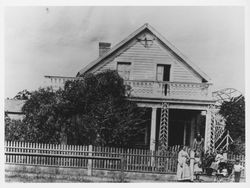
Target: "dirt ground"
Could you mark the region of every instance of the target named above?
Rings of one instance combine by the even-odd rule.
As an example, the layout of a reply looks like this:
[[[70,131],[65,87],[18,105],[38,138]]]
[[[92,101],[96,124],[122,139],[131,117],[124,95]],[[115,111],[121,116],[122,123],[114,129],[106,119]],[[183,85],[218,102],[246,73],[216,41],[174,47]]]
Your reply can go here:
[[[43,177],[35,176],[37,177],[31,176],[5,176],[5,182],[9,182],[10,183],[14,182],[31,183],[91,183],[106,182],[111,183],[120,182],[120,181],[116,179],[112,179],[96,177],[89,177],[89,176],[78,178],[59,178],[47,177]],[[150,183],[155,182],[160,183],[169,182],[169,181],[160,180],[156,180],[136,179],[130,179],[130,180],[125,178],[125,182],[128,183]],[[195,181],[192,183],[202,183],[215,182],[214,179],[214,177],[208,176],[201,176],[201,181]],[[242,177],[241,182],[245,182],[245,181]],[[225,181],[222,182],[231,182],[223,180]],[[175,182],[178,183],[176,181],[172,181],[170,182]]]

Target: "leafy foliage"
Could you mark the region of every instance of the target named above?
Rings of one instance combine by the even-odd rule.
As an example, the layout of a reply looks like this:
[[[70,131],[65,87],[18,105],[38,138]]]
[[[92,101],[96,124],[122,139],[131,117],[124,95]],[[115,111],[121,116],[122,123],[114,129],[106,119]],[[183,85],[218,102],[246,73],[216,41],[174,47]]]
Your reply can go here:
[[[6,115],[5,116],[5,139],[8,140],[12,141],[13,140],[20,141],[24,141],[24,139],[23,135],[26,134],[26,130],[24,126],[23,125],[21,120],[17,120],[11,119]]]
[[[245,143],[243,143],[240,137],[239,138],[233,141],[229,146],[229,152],[230,152],[235,155],[245,155]]]
[[[16,96],[15,95],[14,99],[21,100],[26,100],[30,98],[31,94],[32,93],[27,90],[23,90],[23,91],[18,92]]]
[[[226,121],[226,129],[230,131],[230,134],[234,140],[240,138],[243,143],[245,140],[245,100],[243,96],[239,96],[239,97],[234,98],[229,101],[224,101],[219,112],[225,119]]]
[[[245,152],[245,100],[243,96],[240,96],[235,98],[231,99],[231,101],[225,101],[222,105],[219,113],[225,118],[226,122],[226,129],[229,130],[230,134],[234,141],[234,142],[229,145],[229,151],[230,151],[235,154],[244,154]]]
[[[64,88],[56,91],[49,88],[43,89],[33,92],[23,107],[23,111],[25,115],[23,122],[25,126],[25,131],[20,135],[25,141],[55,143],[61,143],[67,137],[67,144],[90,144],[107,146],[128,147],[133,147],[133,141],[142,133],[144,124],[147,120],[145,117],[145,109],[137,107],[136,103],[126,100],[125,95],[127,87],[123,84],[123,80],[116,71],[107,71],[96,74],[85,74],[82,79],[71,81],[67,81]]]
[[[26,141],[33,142],[38,142],[59,143],[60,141],[61,124],[59,124],[61,119],[59,115],[56,110],[57,98],[57,93],[53,92],[51,88],[45,88],[47,89],[42,88],[37,91],[33,92],[30,98],[24,105],[22,109],[25,115],[25,117],[23,120],[24,125],[27,129],[27,133],[23,135]]]

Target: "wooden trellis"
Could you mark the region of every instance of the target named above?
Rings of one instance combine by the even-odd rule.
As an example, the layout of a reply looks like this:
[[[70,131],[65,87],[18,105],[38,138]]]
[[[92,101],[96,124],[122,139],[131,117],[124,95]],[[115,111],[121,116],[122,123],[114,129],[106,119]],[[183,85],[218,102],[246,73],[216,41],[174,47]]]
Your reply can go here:
[[[168,147],[168,135],[169,129],[168,131],[169,121],[169,104],[167,102],[163,102],[162,104],[161,113],[160,130],[159,135],[159,150],[162,151],[166,151]]]
[[[216,128],[216,115],[215,106],[213,105],[210,106],[211,114],[211,126],[210,141],[209,149],[212,153],[214,151],[215,147],[215,136],[216,132],[214,131],[216,131],[215,126]]]

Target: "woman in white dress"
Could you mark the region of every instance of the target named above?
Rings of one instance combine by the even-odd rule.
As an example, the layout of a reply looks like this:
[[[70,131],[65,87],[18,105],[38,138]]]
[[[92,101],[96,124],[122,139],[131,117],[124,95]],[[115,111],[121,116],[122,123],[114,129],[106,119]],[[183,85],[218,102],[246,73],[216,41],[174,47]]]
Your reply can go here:
[[[190,182],[190,168],[189,164],[186,163],[189,161],[189,156],[187,152],[188,147],[183,147],[178,154],[178,158],[177,173],[177,180],[180,181],[185,181],[189,180]]]

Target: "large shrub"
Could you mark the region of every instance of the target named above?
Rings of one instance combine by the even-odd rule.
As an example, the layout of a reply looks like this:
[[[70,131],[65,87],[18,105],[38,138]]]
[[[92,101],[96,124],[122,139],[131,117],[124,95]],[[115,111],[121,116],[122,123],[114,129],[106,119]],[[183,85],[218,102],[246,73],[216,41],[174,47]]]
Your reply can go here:
[[[126,87],[123,83],[123,80],[116,71],[107,71],[96,74],[85,74],[82,79],[71,81],[67,81],[64,88],[57,91],[47,88],[40,89],[37,91],[33,92],[23,107],[23,111],[25,115],[23,122],[25,129],[22,133],[22,137],[26,141],[38,142],[55,143],[67,142],[69,144],[91,144],[107,146],[128,147],[134,147],[133,141],[143,132],[143,122],[148,121],[145,117],[145,109],[137,107],[136,103],[130,101],[125,97]]]

